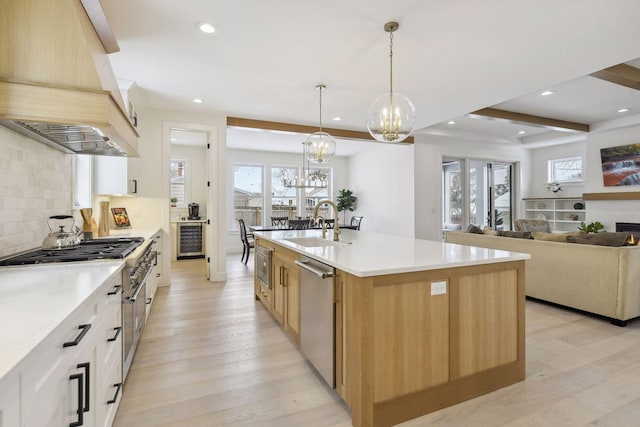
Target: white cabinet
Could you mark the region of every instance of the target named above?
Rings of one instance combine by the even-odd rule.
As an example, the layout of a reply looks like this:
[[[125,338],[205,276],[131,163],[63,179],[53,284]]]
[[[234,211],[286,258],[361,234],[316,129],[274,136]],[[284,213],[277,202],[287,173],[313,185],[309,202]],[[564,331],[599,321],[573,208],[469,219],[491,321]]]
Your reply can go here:
[[[19,377],[16,375],[10,375],[2,380],[0,383],[0,426],[20,426],[20,404],[19,381]]]
[[[65,425],[110,426],[119,400],[113,384],[122,384],[121,362],[122,358],[121,273],[120,269],[96,291],[74,314],[55,329],[53,333],[37,346],[24,362],[20,370],[21,384],[19,396],[21,412],[22,426],[61,426]]]
[[[585,203],[583,199],[579,198],[528,198],[523,199],[524,205],[524,212],[525,218],[534,219],[546,219],[549,221],[552,231],[557,232],[561,232],[576,231],[581,222],[585,220]]]
[[[130,159],[124,157],[94,156],[93,161],[93,193],[101,195],[129,195],[134,196],[140,194],[139,181],[135,174],[134,168],[130,167]]]

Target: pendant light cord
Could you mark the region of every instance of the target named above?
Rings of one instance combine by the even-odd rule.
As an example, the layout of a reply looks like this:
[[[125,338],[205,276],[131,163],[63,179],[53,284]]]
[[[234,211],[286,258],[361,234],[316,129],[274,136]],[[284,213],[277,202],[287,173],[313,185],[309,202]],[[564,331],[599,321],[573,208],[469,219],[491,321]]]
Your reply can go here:
[[[319,88],[320,93],[319,96],[319,110],[320,108],[319,115],[319,131],[322,132],[322,92],[323,88],[321,85]]]
[[[393,93],[393,68],[392,64],[393,60],[393,31],[389,31],[390,37],[390,93]]]

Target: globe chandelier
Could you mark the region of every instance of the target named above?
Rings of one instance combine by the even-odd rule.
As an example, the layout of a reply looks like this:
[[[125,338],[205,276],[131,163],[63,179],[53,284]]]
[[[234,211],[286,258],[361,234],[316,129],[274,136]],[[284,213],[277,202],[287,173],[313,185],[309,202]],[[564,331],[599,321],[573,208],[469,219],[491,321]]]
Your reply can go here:
[[[319,131],[312,134],[304,141],[304,152],[305,156],[310,162],[317,163],[326,163],[335,155],[336,149],[336,142],[330,134],[322,131],[322,91],[327,87],[323,84],[319,84],[315,86],[319,91]]]
[[[372,137],[379,142],[392,143],[398,143],[404,141],[411,134],[414,129],[415,123],[415,108],[410,99],[401,94],[393,92],[393,34],[399,27],[398,22],[387,22],[384,26],[384,30],[389,33],[390,45],[390,91],[374,100],[369,109],[367,116],[366,122],[368,130]]]

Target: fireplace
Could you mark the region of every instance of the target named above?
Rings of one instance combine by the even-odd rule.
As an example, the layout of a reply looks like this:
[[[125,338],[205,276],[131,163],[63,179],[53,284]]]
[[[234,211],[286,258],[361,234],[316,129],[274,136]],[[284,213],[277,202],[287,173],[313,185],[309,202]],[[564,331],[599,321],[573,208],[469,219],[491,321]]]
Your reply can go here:
[[[627,244],[634,245],[640,245],[640,223],[616,222],[616,232],[629,232],[629,236]]]

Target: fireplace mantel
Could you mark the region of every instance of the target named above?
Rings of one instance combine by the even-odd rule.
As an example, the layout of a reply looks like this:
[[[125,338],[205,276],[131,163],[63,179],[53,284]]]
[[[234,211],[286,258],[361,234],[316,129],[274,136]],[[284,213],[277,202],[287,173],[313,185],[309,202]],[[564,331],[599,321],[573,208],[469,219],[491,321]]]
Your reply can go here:
[[[584,193],[582,197],[585,200],[640,200],[640,191],[636,191],[632,192],[618,192],[596,193]]]

